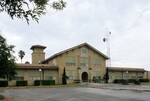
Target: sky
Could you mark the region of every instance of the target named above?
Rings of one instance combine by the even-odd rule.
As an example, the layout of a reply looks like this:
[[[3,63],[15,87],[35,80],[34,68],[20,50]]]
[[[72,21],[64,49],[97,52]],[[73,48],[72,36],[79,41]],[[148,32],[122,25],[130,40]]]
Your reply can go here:
[[[64,50],[83,43],[86,42],[94,47],[103,53],[107,55],[107,46],[106,42],[103,42],[103,38],[105,38],[107,33],[111,31],[111,35],[109,36],[110,48],[111,66],[120,67],[118,66],[128,67],[143,68],[146,70],[150,70],[150,33],[149,35],[150,29],[150,0],[66,0],[67,4],[66,8],[61,11],[55,11],[50,8],[47,10],[47,14],[41,17],[38,23],[31,20],[29,26],[25,20],[21,20],[16,18],[13,20],[5,13],[0,13],[0,30],[2,35],[7,39],[7,43],[15,46],[14,51],[15,49],[15,55],[19,64],[20,60],[18,54],[19,50],[25,51],[25,57],[23,58],[23,62],[27,61],[31,62],[31,56],[32,50],[30,50],[31,46],[39,44],[47,47],[45,50],[46,58],[54,54]]]

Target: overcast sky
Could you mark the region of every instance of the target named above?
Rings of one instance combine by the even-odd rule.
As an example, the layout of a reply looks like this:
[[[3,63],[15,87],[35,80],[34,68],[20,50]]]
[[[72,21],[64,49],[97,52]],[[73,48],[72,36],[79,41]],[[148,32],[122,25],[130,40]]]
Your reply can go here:
[[[106,54],[106,43],[103,42],[103,39],[108,31],[111,31],[110,39],[111,59],[112,66],[117,66],[145,68],[146,70],[150,70],[150,10],[150,0],[67,0],[67,7],[62,11],[57,11],[49,10],[47,14],[40,18],[39,24],[33,21],[30,22],[30,25],[27,24],[25,20],[21,20],[17,19],[12,20],[6,13],[0,13],[0,28],[2,35],[6,38],[8,43],[16,46],[15,49],[16,52],[15,55],[20,63],[18,55],[18,51],[21,50],[25,51],[26,55],[23,59],[23,62],[27,61],[31,62],[31,53],[30,46],[38,44],[46,46],[48,47],[45,50],[46,54],[46,58],[56,53],[82,43],[86,42],[105,54]]]

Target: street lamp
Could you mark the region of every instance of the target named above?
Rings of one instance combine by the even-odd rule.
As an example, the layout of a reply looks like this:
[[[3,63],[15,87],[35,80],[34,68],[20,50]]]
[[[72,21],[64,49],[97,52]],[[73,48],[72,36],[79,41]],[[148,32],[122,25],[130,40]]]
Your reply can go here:
[[[39,69],[40,75],[40,87],[42,84],[41,79],[41,75],[42,69]]]
[[[128,79],[128,71],[126,71],[126,79]]]

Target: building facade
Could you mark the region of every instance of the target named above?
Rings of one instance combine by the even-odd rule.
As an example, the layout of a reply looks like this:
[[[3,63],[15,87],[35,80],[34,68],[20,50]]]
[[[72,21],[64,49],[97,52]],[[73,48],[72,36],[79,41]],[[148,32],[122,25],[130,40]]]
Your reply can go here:
[[[75,79],[76,80],[80,80],[82,82],[90,82],[93,78],[96,79],[103,79],[106,72],[106,61],[108,57],[95,48],[90,45],[86,43],[81,44],[68,49],[55,54],[50,57],[46,59],[45,58],[45,54],[44,49],[47,47],[39,45],[35,45],[31,47],[32,53],[32,63],[27,62],[24,64],[17,64],[17,71],[16,80],[27,80],[29,85],[33,85],[34,84],[34,80],[55,80],[56,84],[62,84],[62,76],[64,68],[66,69],[66,75],[68,76],[67,83],[73,83]],[[127,79],[145,78],[149,78],[149,72],[146,71],[142,68],[135,68],[115,67],[110,67],[108,68],[109,72],[109,82],[113,82],[116,79]],[[13,86],[15,83],[15,81],[13,81]]]
[[[108,68],[109,74],[109,82],[112,82],[116,79],[144,79],[142,78],[148,79],[147,75],[146,77],[145,74],[147,71],[143,69],[145,68],[136,68],[122,67],[110,67]]]
[[[86,81],[90,81],[94,78],[92,77],[99,78],[103,78],[104,75],[106,71],[106,59],[108,59],[108,57],[93,47],[86,43],[85,43],[78,45],[74,47],[68,49],[64,51],[57,53],[41,62],[44,64],[48,64],[54,66],[58,66],[59,68],[58,73],[60,80],[59,78],[59,83],[63,82],[61,80],[64,67],[66,70],[66,75],[70,78],[66,81],[69,83],[73,83],[73,80],[77,79],[82,81],[82,82]]]

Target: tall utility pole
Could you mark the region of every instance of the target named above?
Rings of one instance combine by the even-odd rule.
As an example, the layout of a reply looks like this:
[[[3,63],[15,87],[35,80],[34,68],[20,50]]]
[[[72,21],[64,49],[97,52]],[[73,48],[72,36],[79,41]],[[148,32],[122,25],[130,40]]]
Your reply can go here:
[[[107,48],[107,55],[109,58],[106,62],[106,66],[109,67],[111,67],[111,59],[110,55],[111,57],[110,50],[110,40],[109,40],[111,32],[110,33],[107,29],[107,32],[105,38],[103,38],[103,42],[106,42]]]

